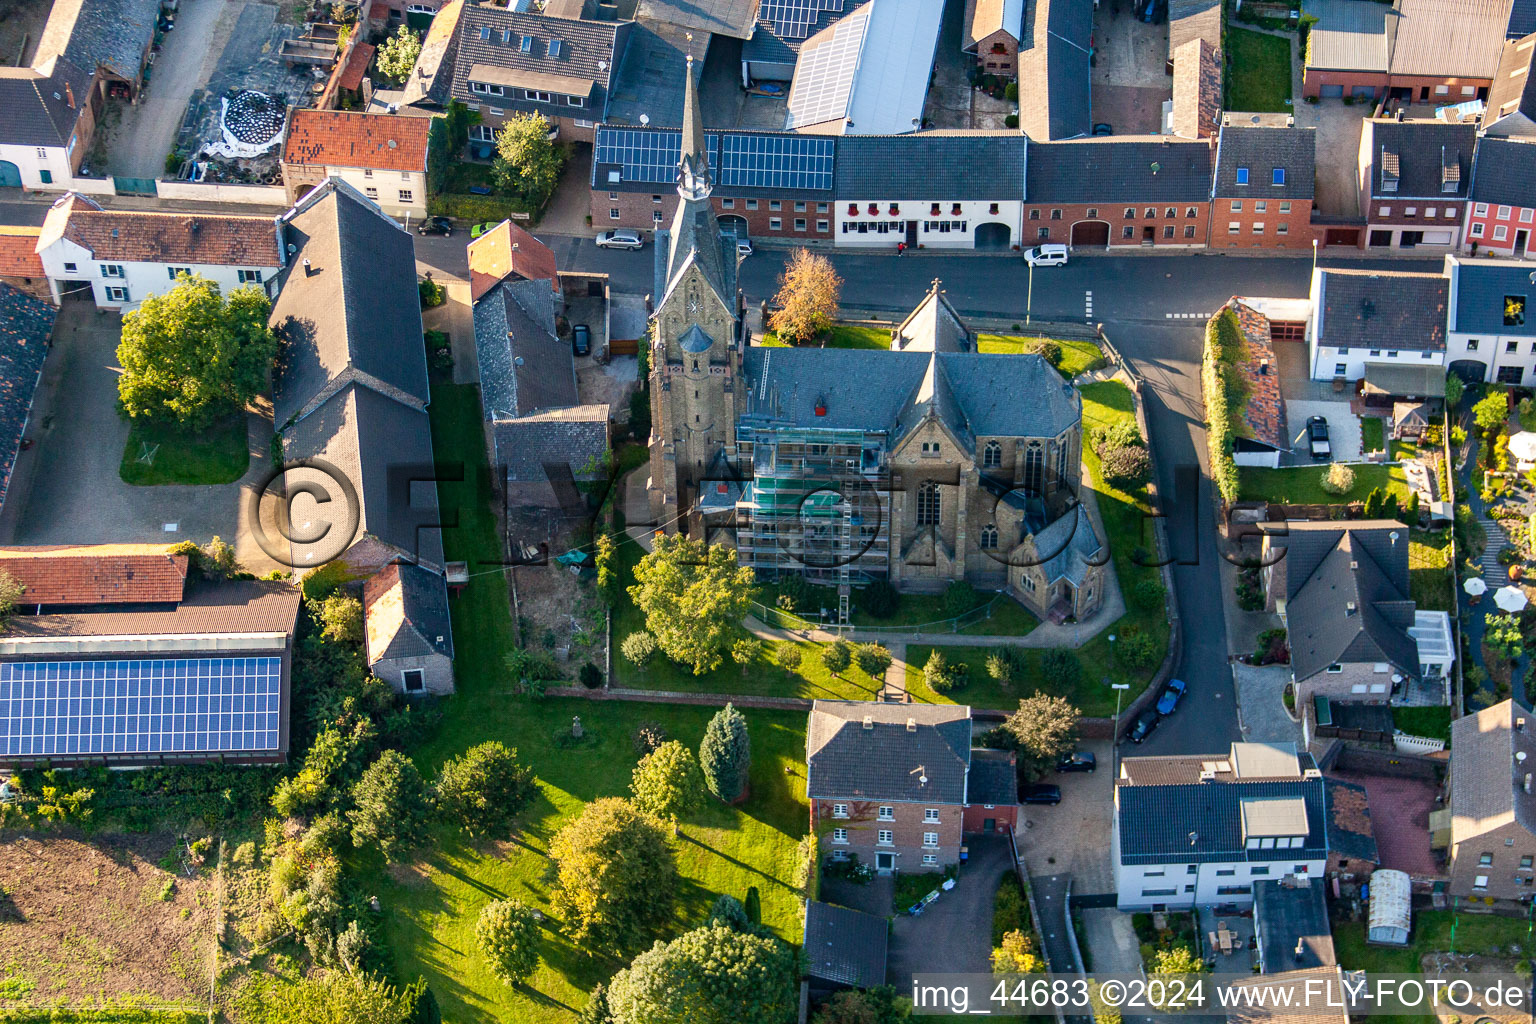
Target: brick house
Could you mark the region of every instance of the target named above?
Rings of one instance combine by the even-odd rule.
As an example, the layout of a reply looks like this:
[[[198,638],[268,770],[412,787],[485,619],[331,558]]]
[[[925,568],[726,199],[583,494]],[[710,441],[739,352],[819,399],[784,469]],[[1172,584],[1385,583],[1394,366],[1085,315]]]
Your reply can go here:
[[[1013,829],[1018,803],[1009,790],[1013,769],[1011,757],[990,751],[973,763],[970,707],[946,705],[902,705],[855,701],[816,701],[810,713],[807,736],[807,791],[812,829],[821,835],[823,852],[840,861],[854,854],[881,873],[935,871],[958,862],[964,832]],[[991,807],[972,801],[991,797]],[[970,792],[975,781],[980,781],[977,795]]]
[[[1212,226],[1210,237],[1212,248],[1307,249],[1315,237],[1310,221],[1313,201],[1316,134],[1313,128],[1243,125],[1227,117],[1218,134],[1212,190]]]
[[[1525,258],[1533,254],[1533,237],[1536,233],[1536,197],[1531,194],[1530,183],[1536,180],[1536,139],[1484,137],[1478,140],[1474,159],[1466,228],[1462,246],[1465,251]]]
[[[977,72],[1006,78],[1017,78],[1019,46],[1024,27],[1025,0],[967,0],[962,43],[962,51],[975,57]]]
[[[362,192],[392,217],[425,218],[427,211],[427,189],[426,174],[430,118],[315,109],[297,109],[290,116],[282,157],[283,178],[289,204],[293,204],[329,177],[338,177]]]
[[[453,645],[446,589],[440,576],[418,565],[391,564],[363,584],[366,657],[371,672],[405,694],[448,694],[454,692]]]
[[[1536,889],[1536,797],[1533,793],[1532,773],[1536,764],[1536,718],[1510,700],[1453,721],[1450,737],[1455,751],[1448,782],[1451,831],[1448,892],[1453,896],[1528,901]]]
[[[1359,155],[1359,206],[1367,222],[1366,245],[1373,248],[1412,249],[1431,246],[1443,252],[1458,248],[1464,223],[1476,136],[1475,125],[1422,120],[1367,119],[1364,124]]]
[[[1303,75],[1303,95],[1308,98],[1392,99],[1407,102],[1450,104],[1487,97],[1505,38],[1511,6],[1508,0],[1396,0],[1390,5],[1358,0],[1314,0],[1307,12],[1319,19],[1310,32]]]
[[[1076,247],[1154,246],[1161,247],[1204,247],[1208,241],[1211,203],[1212,149],[1208,142],[1170,139],[1099,138],[1031,144],[1029,148],[1021,244],[1064,243]]]

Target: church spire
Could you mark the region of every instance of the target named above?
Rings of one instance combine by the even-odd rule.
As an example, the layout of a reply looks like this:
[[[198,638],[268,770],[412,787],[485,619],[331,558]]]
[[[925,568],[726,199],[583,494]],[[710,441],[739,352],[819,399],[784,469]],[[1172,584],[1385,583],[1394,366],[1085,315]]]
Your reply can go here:
[[[689,52],[685,80],[685,104],[681,137],[681,153],[678,169],[678,193],[685,200],[694,201],[707,199],[712,191],[707,156],[707,145],[704,132],[694,71],[694,56]],[[691,44],[692,36],[690,32],[688,38]]]

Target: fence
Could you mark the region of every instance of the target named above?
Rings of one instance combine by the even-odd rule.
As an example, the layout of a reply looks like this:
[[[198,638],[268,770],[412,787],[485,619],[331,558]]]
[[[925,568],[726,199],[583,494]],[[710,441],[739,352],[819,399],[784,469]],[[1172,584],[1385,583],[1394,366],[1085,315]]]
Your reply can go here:
[[[918,635],[943,632],[958,633],[972,625],[990,619],[996,606],[1004,597],[1000,595],[986,604],[956,617],[937,621],[910,625],[882,626],[855,625],[847,623],[827,623],[814,621],[784,610],[753,601],[753,614],[766,625],[785,630],[802,632],[816,630],[840,635],[852,631],[893,636]]]
[[[1445,741],[1440,739],[1406,734],[1397,734],[1394,738],[1394,745],[1396,750],[1403,753],[1418,754],[1426,754],[1438,752],[1446,748]]]

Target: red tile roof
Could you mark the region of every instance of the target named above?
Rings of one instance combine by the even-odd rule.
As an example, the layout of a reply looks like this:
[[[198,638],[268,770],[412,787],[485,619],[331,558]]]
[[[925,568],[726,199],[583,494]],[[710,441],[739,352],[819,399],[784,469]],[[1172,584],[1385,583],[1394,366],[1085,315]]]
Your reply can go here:
[[[1284,449],[1289,447],[1284,405],[1278,380],[1278,367],[1272,344],[1269,320],[1265,315],[1244,303],[1234,301],[1233,305],[1247,346],[1247,357],[1238,363],[1238,369],[1248,386],[1248,397],[1242,415],[1250,430],[1249,436],[1277,448]]]
[[[0,548],[0,568],[24,585],[22,605],[74,605],[174,603],[182,600],[188,565],[187,555],[169,555],[164,547],[149,545],[100,545],[77,547],[48,546],[24,548]]]
[[[97,261],[109,261],[213,265],[271,269],[282,265],[275,223],[272,217],[104,210],[88,199],[72,195],[50,209],[42,229],[39,246],[45,248],[61,236],[89,250]]]
[[[39,228],[16,227],[0,227],[0,277],[42,278],[46,276],[41,259],[36,250],[39,233]]]
[[[341,89],[354,91],[360,88],[363,76],[372,59],[376,49],[375,45],[360,43],[352,49],[338,83]]]
[[[471,299],[476,301],[511,273],[528,280],[549,280],[553,291],[559,291],[557,261],[551,250],[527,231],[508,220],[472,241],[468,247],[468,258],[471,275]]]
[[[311,109],[294,111],[290,121],[283,157],[285,164],[316,165],[419,172],[425,170],[430,118]]]

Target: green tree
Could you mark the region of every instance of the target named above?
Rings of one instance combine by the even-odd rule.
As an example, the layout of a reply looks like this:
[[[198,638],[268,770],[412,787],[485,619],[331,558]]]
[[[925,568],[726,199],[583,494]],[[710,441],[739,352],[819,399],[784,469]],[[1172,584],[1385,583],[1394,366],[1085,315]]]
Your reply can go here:
[[[659,819],[671,822],[675,831],[679,818],[700,805],[703,780],[699,766],[692,752],[679,741],[670,739],[642,758],[633,771],[630,786],[636,808]]]
[[[760,658],[764,649],[764,645],[762,641],[754,637],[745,637],[736,641],[732,644],[730,653],[733,661],[740,666],[744,676],[748,673],[749,667]]]
[[[118,380],[119,404],[130,417],[172,421],[197,431],[243,407],[266,388],[269,372],[277,352],[277,339],[267,325],[271,302],[258,287],[237,288],[225,300],[217,284],[198,275],[182,276],[168,292],[145,297],[138,309],[124,316],[117,357],[123,371]]]
[[[611,606],[615,605],[622,595],[622,581],[617,562],[615,539],[611,534],[605,533],[597,537],[594,543],[594,558],[597,588],[604,602]]]
[[[691,666],[697,676],[717,669],[740,634],[740,624],[753,600],[753,569],[738,566],[735,551],[724,545],[711,545],[679,535],[656,537],[654,550],[643,557],[634,569],[636,583],[627,591],[646,618],[647,626],[663,653],[676,662]]]
[[[944,604],[946,613],[952,617],[959,616],[974,609],[981,603],[974,587],[969,582],[958,580],[950,583],[946,589],[944,596]]]
[[[891,664],[893,659],[890,651],[882,645],[874,643],[865,643],[857,646],[854,651],[854,659],[861,671],[874,678],[882,677]]]
[[[632,633],[621,642],[620,649],[622,655],[643,672],[658,650],[655,638],[648,632],[642,630]]]
[[[1365,519],[1372,520],[1381,518],[1385,499],[1385,493],[1381,487],[1376,487],[1369,492],[1363,504],[1363,515]]]
[[[473,836],[500,838],[511,837],[516,817],[535,796],[537,789],[532,770],[517,760],[517,752],[498,741],[487,741],[470,748],[461,755],[444,763],[440,770],[435,786],[437,801],[445,817]]]
[[[362,644],[364,633],[364,617],[361,601],[354,596],[339,590],[334,592],[321,603],[319,614],[322,634],[328,642],[355,645]]]
[[[1488,436],[1496,434],[1508,420],[1508,400],[1505,392],[1501,390],[1492,390],[1476,403],[1472,409],[1476,425]]]
[[[745,793],[748,784],[751,759],[750,740],[746,718],[729,703],[712,717],[707,726],[699,751],[699,762],[709,791],[725,803],[734,803]]]
[[[1060,648],[1049,648],[1043,653],[1041,663],[1042,675],[1051,689],[1065,692],[1077,685],[1081,675],[1081,666],[1079,660],[1072,651]]]
[[[1138,581],[1131,589],[1131,603],[1140,610],[1147,611],[1159,610],[1163,608],[1166,596],[1165,588],[1157,578],[1147,577]]]
[[[613,1019],[609,1010],[606,984],[600,983],[593,988],[589,999],[577,1016],[577,1024],[613,1024]]]
[[[26,587],[12,574],[8,570],[0,569],[0,624],[9,619],[24,593]]]
[[[658,822],[624,800],[610,797],[591,801],[552,838],[548,853],[556,868],[556,881],[551,897],[552,908],[563,918],[567,934],[575,941],[620,954],[633,954],[671,924],[678,879],[674,855]]]
[[[1460,404],[1464,394],[1465,386],[1461,377],[1455,373],[1447,373],[1445,384],[1444,399],[1447,410],[1454,411]]]
[[[1009,655],[1009,648],[1003,647],[994,650],[988,654],[985,662],[987,673],[993,680],[1005,685],[1010,685],[1014,680],[1017,661]]]
[[[519,985],[536,969],[539,958],[538,947],[541,937],[540,927],[532,909],[515,899],[495,901],[485,906],[478,917],[475,928],[477,946],[491,974],[507,985]]]
[[[397,34],[389,38],[378,47],[375,58],[375,66],[382,74],[396,82],[404,82],[410,75],[420,54],[422,46],[420,37],[402,23]]]
[[[934,648],[924,666],[924,674],[926,685],[936,693],[946,694],[957,688],[960,682],[959,673],[940,649]]]
[[[800,667],[803,655],[800,646],[793,641],[786,640],[777,642],[774,649],[774,658],[779,665],[787,671],[794,672]]]
[[[1017,753],[1019,774],[1022,778],[1033,779],[1052,769],[1075,745],[1080,714],[1077,708],[1063,697],[1035,694],[1020,700],[1018,708],[994,731],[1003,735],[998,738]]]
[[[890,985],[864,990],[843,990],[835,993],[817,1009],[811,1020],[811,1024],[895,1024],[912,1019],[910,1000],[897,995],[895,988]]]
[[[794,1017],[798,1000],[799,959],[792,948],[774,936],[740,932],[716,922],[683,934],[669,943],[658,943],[613,978],[607,997],[614,1024],[783,1024]]]
[[[536,113],[514,115],[507,119],[497,136],[497,153],[492,167],[501,191],[521,198],[532,207],[540,207],[550,196],[558,183],[563,161],[562,153],[548,137],[551,127],[544,117]]]
[[[1510,614],[1488,616],[1484,638],[1484,642],[1512,660],[1520,658],[1525,650],[1525,641],[1518,616]]]
[[[852,645],[840,637],[821,647],[819,654],[822,664],[834,677],[838,677],[849,668],[852,661]]]
[[[346,815],[351,825],[354,845],[361,847],[376,846],[388,862],[395,862],[426,841],[428,828],[427,788],[414,764],[397,750],[384,750],[364,772],[352,789],[353,809]]]
[[[423,980],[399,989],[372,974],[319,970],[293,981],[283,981],[258,973],[252,977],[250,984],[241,987],[235,999],[236,1018],[244,1024],[415,1024],[417,1006],[426,988]]]

